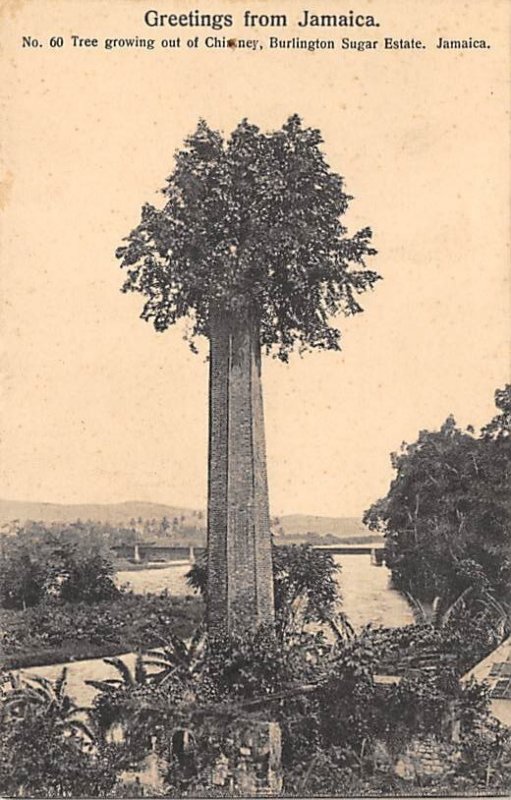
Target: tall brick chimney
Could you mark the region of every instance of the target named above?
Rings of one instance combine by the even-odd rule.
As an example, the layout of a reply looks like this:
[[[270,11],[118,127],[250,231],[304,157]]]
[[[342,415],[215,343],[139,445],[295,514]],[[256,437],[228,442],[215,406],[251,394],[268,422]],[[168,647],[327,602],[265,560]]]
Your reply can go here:
[[[253,318],[216,312],[210,321],[209,437],[208,504],[208,628],[210,633],[243,632],[274,621],[274,605],[269,511],[261,377],[261,354],[258,323]]]

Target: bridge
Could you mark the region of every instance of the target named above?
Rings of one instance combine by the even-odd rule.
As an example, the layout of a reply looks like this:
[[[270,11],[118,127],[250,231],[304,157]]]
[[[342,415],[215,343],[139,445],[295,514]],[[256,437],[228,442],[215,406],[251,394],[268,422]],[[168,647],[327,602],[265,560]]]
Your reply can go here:
[[[123,557],[135,563],[159,562],[164,563],[193,563],[204,551],[205,547],[172,545],[161,545],[150,542],[135,542],[135,543],[116,546],[112,548],[118,557]],[[384,547],[373,543],[363,544],[340,544],[312,545],[313,549],[332,553],[334,555],[370,555],[372,564],[380,566],[384,563]]]
[[[154,562],[174,564],[194,563],[197,557],[204,551],[204,547],[173,545],[163,545],[144,541],[114,546],[112,549],[117,556],[131,561],[135,563],[144,563]]]
[[[382,545],[370,544],[340,544],[314,545],[312,549],[329,552],[336,555],[360,555],[365,554],[370,555],[372,563],[380,567],[384,562],[384,548]]]

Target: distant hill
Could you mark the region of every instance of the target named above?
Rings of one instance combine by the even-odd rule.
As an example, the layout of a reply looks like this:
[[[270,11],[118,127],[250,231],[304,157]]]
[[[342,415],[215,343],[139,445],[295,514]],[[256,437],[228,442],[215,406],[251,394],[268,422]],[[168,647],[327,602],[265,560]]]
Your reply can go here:
[[[88,520],[120,526],[129,525],[132,520],[160,520],[165,516],[172,522],[177,517],[180,531],[186,535],[186,528],[193,528],[196,536],[198,529],[206,527],[206,516],[204,511],[161,504],[130,501],[112,504],[70,504],[40,503],[4,500],[0,500],[0,525],[16,520],[22,523],[29,521],[48,523],[70,523],[79,520],[83,522]],[[370,532],[357,517],[327,517],[296,514],[279,517],[273,528],[279,542],[304,542],[312,535],[311,539],[317,540],[318,537],[330,537],[341,540],[379,538]]]
[[[41,503],[5,500],[0,500],[0,525],[17,519],[22,523],[28,520],[47,523],[56,522],[73,522],[79,519],[83,521],[89,520],[119,525],[128,524],[133,519],[161,519],[165,516],[171,520],[175,517],[179,518],[185,525],[193,522],[197,523],[200,512],[192,509],[161,504],[130,501],[112,504],[71,504]]]

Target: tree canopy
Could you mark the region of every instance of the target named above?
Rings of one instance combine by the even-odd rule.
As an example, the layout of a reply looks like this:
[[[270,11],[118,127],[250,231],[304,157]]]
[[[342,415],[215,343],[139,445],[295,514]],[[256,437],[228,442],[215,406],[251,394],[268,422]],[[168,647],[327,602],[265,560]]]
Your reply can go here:
[[[442,596],[451,601],[469,587],[487,591],[500,600],[510,600],[511,570],[511,384],[494,394],[499,412],[477,437],[470,427],[465,431],[458,428],[453,417],[449,417],[438,431],[421,431],[416,442],[403,445],[399,454],[392,454],[392,462],[396,475],[385,498],[378,501],[366,512],[365,521],[373,528],[385,534],[387,561],[397,586],[423,600],[431,600],[436,596]]]
[[[363,311],[356,297],[373,286],[380,276],[366,266],[365,259],[377,252],[370,246],[371,230],[365,227],[349,238],[340,220],[352,198],[345,193],[342,178],[330,170],[320,149],[322,138],[319,130],[303,127],[300,118],[295,114],[276,132],[264,133],[244,119],[227,140],[202,121],[175,157],[175,168],[163,190],[166,201],[161,209],[145,203],[140,222],[116,253],[128,274],[122,290],[140,292],[146,299],[141,316],[161,332],[183,317],[192,320],[188,337],[192,347],[195,335],[207,335],[211,310],[237,314],[249,309],[259,318],[261,345],[285,361],[295,346],[301,351],[313,348],[340,349],[340,331],[329,323],[338,311],[348,315]]]

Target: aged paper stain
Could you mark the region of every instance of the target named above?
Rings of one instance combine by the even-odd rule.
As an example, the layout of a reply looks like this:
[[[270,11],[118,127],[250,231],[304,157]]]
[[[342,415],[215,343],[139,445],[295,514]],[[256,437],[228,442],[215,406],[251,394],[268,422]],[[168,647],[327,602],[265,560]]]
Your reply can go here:
[[[0,210],[4,211],[8,204],[12,189],[14,177],[11,171],[7,171],[0,181]]]

